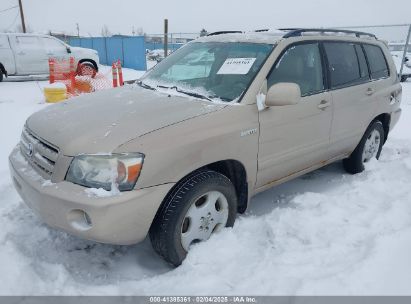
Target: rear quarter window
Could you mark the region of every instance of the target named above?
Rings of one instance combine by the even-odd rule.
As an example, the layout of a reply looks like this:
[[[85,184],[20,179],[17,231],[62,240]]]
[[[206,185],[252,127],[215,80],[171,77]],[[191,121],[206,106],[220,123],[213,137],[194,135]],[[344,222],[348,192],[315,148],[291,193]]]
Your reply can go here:
[[[368,61],[371,73],[371,78],[375,80],[376,79],[384,78],[389,76],[389,69],[383,52],[379,46],[365,44],[364,47]]]

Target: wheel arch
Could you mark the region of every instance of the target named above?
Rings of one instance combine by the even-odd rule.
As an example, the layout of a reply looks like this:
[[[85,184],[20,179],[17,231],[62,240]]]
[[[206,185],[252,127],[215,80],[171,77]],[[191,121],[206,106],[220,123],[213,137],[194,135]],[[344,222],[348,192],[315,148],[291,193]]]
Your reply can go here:
[[[384,131],[384,143],[385,143],[388,137],[389,132],[390,128],[391,115],[388,113],[383,113],[375,117],[371,123],[375,121],[379,121],[382,123]]]
[[[0,62],[0,72],[6,76],[7,78],[7,74],[8,75],[6,70],[3,64]]]
[[[247,175],[245,167],[242,163],[236,160],[229,159],[231,160],[225,160],[212,163],[203,167],[215,171],[224,175],[231,180],[236,190],[238,201],[238,212],[243,213],[246,211],[248,203],[248,190]]]
[[[98,72],[98,67],[97,63],[92,59],[84,58],[80,60],[79,59],[78,64],[79,64],[83,63],[88,62],[92,64],[93,64],[93,65],[97,72]]]
[[[190,172],[183,177],[172,187],[164,198],[158,210],[160,210],[167,198],[174,193],[176,189],[180,187],[183,182],[189,177],[196,172],[206,169],[214,171],[224,175],[232,182],[235,188],[238,200],[237,212],[244,213],[247,208],[248,202],[248,187],[246,170],[244,165],[240,161],[231,159],[226,160],[218,161],[205,165],[194,170]]]

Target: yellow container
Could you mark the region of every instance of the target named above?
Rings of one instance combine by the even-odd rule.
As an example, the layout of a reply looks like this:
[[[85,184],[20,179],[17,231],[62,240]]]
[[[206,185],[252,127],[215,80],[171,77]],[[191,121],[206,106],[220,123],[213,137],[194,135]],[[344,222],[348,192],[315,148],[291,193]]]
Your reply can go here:
[[[64,87],[45,87],[44,90],[44,95],[47,103],[54,103],[67,99],[67,89],[64,85]]]

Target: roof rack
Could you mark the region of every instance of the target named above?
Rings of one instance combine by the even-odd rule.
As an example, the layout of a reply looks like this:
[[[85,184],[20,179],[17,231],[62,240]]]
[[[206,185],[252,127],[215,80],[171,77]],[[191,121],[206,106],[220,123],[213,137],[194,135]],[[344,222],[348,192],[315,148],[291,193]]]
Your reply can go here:
[[[293,37],[302,36],[302,33],[311,32],[317,32],[322,34],[325,33],[341,33],[352,34],[356,36],[357,37],[364,36],[368,36],[377,39],[377,37],[373,34],[364,32],[348,30],[337,29],[317,28],[283,28],[282,31],[290,31],[284,35],[283,38],[288,38]]]
[[[218,32],[213,32],[208,34],[207,36],[213,36],[218,35],[227,34],[244,33],[241,31],[216,31]]]

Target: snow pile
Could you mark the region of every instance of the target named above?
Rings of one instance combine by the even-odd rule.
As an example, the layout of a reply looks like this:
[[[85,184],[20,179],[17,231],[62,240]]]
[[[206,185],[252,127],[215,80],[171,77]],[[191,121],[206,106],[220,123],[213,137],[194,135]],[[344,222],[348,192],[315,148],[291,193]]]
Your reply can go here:
[[[0,267],[2,274],[0,294],[31,295],[73,294],[88,295],[129,294],[184,294],[239,294],[266,295],[270,294],[293,295],[300,294],[411,295],[411,188],[411,83],[404,84],[403,116],[384,148],[380,161],[372,162],[365,172],[354,176],[346,174],[338,162],[257,195],[251,202],[252,206],[246,215],[239,216],[233,229],[225,229],[205,243],[195,245],[181,267],[172,269],[156,256],[147,240],[141,244],[133,246],[110,246],[79,239],[46,226],[34,213],[23,204],[14,189],[8,174],[7,155],[18,140],[25,119],[30,113],[43,107],[41,92],[35,83],[0,83],[0,129],[2,141],[0,152]]]
[[[66,89],[66,85],[63,83],[59,82],[55,82],[55,83],[45,85],[44,87],[48,89]]]

